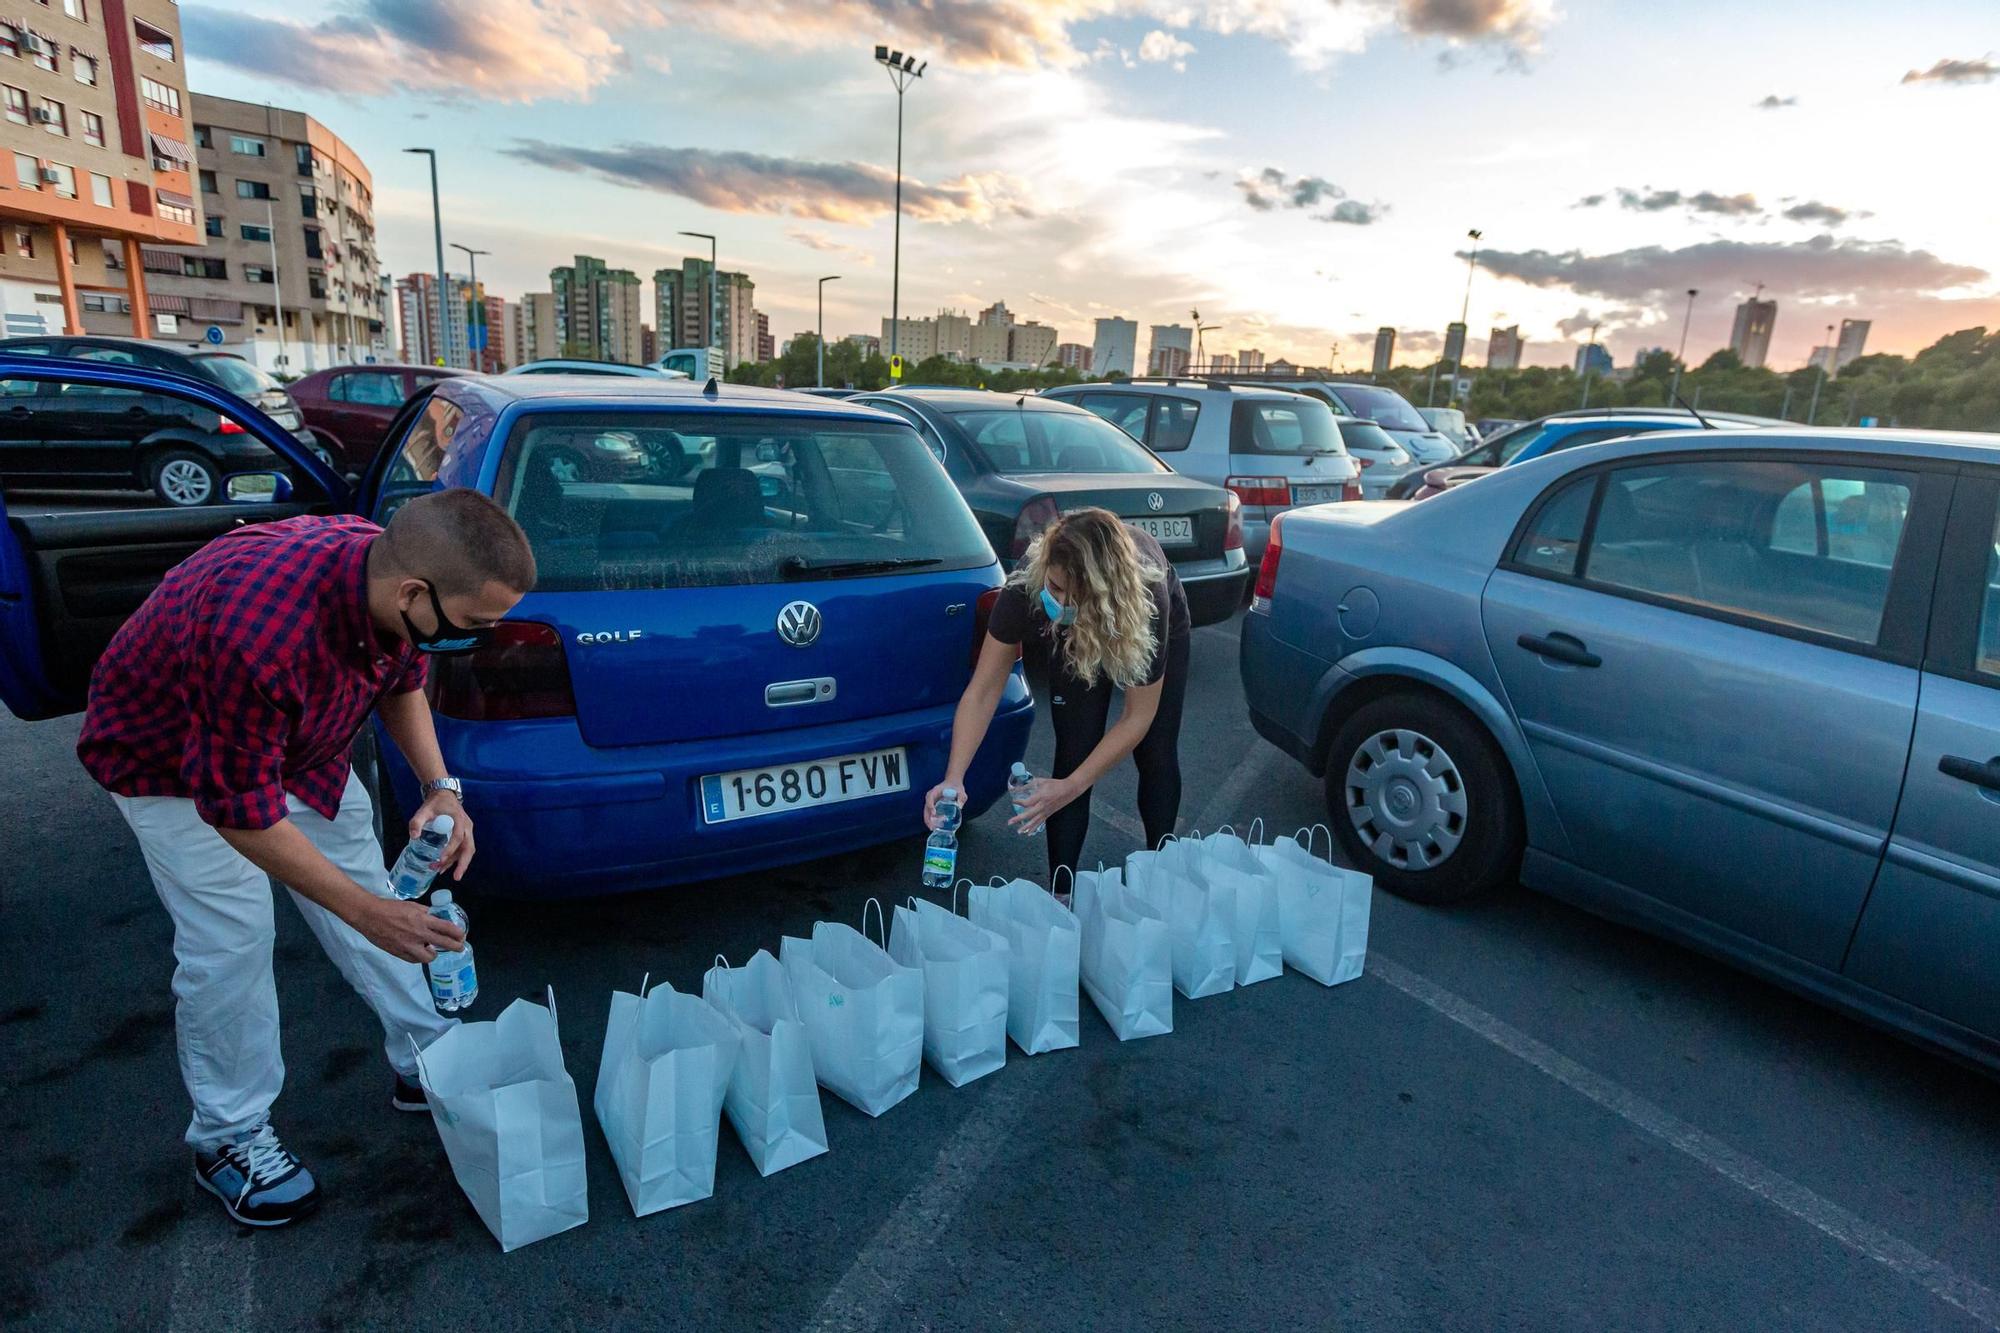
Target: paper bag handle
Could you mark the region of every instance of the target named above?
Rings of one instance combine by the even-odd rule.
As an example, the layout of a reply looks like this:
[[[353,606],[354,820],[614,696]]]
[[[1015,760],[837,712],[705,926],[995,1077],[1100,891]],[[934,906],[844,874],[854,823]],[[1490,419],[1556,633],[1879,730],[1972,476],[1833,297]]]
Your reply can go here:
[[[1232,823],[1225,823],[1218,826],[1215,832],[1216,836],[1220,836],[1226,832],[1231,836],[1237,836],[1236,831]]]
[[[1051,875],[1048,892],[1059,904],[1063,903],[1063,899],[1056,891],[1056,877],[1064,873],[1069,873],[1071,884],[1070,902],[1074,903],[1076,881],[1073,867],[1066,865],[1059,865]]]
[[[1292,837],[1296,842],[1301,834],[1305,835],[1304,847],[1310,858],[1315,841],[1315,834],[1319,832],[1326,832],[1329,849],[1327,861],[1331,862],[1334,848],[1333,836],[1329,827],[1324,824],[1316,824],[1310,828],[1298,830]]]
[[[867,933],[868,910],[871,906],[875,910],[880,938],[876,941],[879,947],[886,949],[886,925],[883,919],[883,913],[879,900],[872,897],[864,904],[862,916],[862,933],[866,939]]]
[[[951,910],[954,915],[958,915],[958,899],[959,891],[962,886],[975,886],[968,876],[958,880],[952,885]]]
[[[559,1031],[559,1025],[557,1017],[557,1007],[552,985],[547,985],[545,989],[547,1006],[551,1015],[552,1027]]]
[[[642,983],[638,990],[638,997],[643,1001],[646,997],[650,980],[650,971],[642,975]]]
[[[415,1040],[414,1036],[406,1032],[406,1039],[409,1043],[416,1061],[419,1083],[428,1092],[432,1088],[423,1059],[423,1050]]]
[[[1264,827],[1264,819],[1259,815],[1252,822],[1250,826],[1250,843],[1253,847],[1261,843]]]
[[[714,964],[719,966],[725,970],[731,970],[726,958],[723,954],[719,953],[714,958]]]

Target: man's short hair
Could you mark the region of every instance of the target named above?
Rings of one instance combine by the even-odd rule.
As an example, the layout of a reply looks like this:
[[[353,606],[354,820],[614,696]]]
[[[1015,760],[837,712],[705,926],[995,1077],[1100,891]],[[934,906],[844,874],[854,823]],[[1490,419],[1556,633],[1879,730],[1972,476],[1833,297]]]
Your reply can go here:
[[[384,532],[395,569],[405,576],[429,580],[442,596],[464,596],[478,593],[490,580],[518,593],[531,592],[537,577],[535,560],[525,533],[505,509],[489,497],[471,489],[455,488],[417,496],[397,508]]]

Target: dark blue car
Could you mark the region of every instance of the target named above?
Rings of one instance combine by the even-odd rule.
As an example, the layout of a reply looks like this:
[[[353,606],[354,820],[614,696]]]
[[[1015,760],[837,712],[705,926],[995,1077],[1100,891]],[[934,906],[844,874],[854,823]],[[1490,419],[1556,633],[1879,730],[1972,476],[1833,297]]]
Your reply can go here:
[[[23,718],[79,709],[94,657],[167,568],[231,525],[302,512],[351,510],[383,522],[406,499],[439,487],[470,486],[498,498],[531,537],[541,577],[488,650],[435,662],[429,691],[446,760],[481,819],[477,880],[501,891],[550,896],[641,888],[794,862],[907,836],[920,829],[922,794],[943,775],[952,715],[1002,576],[993,552],[942,468],[908,425],[880,411],[778,392],[665,381],[558,377],[454,378],[406,403],[356,494],[262,414],[196,382],[128,368],[0,361],[0,373],[167,391],[228,410],[293,464],[290,498],[253,508],[13,516],[0,539],[0,697]],[[1033,700],[1017,668],[968,784],[972,810],[990,806],[1025,746]],[[412,809],[416,786],[397,756],[384,752],[382,807]]]

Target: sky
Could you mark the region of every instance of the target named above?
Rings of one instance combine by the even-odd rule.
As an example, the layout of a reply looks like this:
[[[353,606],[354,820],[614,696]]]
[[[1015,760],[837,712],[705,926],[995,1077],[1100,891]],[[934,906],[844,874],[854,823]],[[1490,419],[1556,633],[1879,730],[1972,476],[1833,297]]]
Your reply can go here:
[[[1620,365],[1646,346],[1678,347],[1691,287],[1690,362],[1727,343],[1735,306],[1760,284],[1780,303],[1770,364],[1796,367],[1843,317],[1874,320],[1868,351],[1912,352],[1959,327],[2000,325],[2000,176],[1989,159],[2000,112],[2000,11],[1991,0],[1928,0],[1908,8],[1832,0],[1598,0],[226,0],[180,5],[193,90],[307,111],[356,148],[375,176],[379,254],[393,274],[435,269],[428,178],[414,144],[438,149],[445,239],[492,251],[479,268],[489,293],[548,290],[548,269],[589,253],[649,276],[706,247],[676,232],[716,233],[723,268],[747,271],[779,341],[815,326],[815,281],[826,274],[826,335],[877,331],[890,308],[897,97],[872,48],[884,42],[930,62],[905,99],[901,308],[906,317],[1005,304],[1086,344],[1098,316],[1214,325],[1205,348],[1366,370],[1378,325],[1399,329],[1398,360],[1427,364],[1467,297],[1475,365],[1493,325],[1520,325],[1530,364],[1568,364],[1593,322]]]

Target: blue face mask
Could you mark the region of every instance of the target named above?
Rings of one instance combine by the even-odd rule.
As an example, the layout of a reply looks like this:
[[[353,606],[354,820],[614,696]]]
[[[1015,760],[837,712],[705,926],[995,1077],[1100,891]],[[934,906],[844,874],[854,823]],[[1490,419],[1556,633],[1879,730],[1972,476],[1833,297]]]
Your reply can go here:
[[[1040,593],[1041,606],[1051,623],[1065,626],[1073,624],[1076,618],[1076,611],[1074,607],[1066,607],[1056,600],[1045,587]]]

